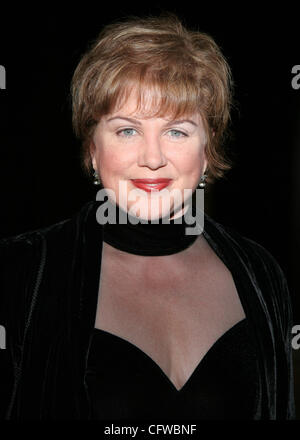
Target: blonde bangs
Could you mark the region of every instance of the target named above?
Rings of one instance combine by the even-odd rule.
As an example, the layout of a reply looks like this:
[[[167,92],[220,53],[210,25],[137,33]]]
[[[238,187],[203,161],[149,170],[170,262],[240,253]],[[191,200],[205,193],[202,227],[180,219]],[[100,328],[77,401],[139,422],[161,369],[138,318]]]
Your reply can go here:
[[[125,70],[121,72],[112,80],[110,79],[109,84],[103,84],[99,93],[95,92],[95,107],[94,114],[95,120],[99,121],[103,115],[111,114],[121,109],[126,103],[129,97],[133,95],[136,101],[136,107],[133,112],[145,118],[158,117],[168,117],[172,119],[176,119],[185,116],[191,115],[197,112],[201,112],[201,100],[199,94],[199,88],[197,82],[189,80],[183,75],[175,80],[170,80],[168,73],[146,71],[145,75],[142,68],[138,71],[135,69],[131,71]],[[102,89],[107,91],[105,98],[102,95]]]

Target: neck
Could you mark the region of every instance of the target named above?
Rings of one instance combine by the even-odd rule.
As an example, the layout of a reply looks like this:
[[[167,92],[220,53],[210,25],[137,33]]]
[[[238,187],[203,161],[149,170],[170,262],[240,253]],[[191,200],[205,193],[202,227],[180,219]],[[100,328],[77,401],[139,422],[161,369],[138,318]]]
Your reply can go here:
[[[116,204],[113,205],[116,210],[116,224],[109,223],[103,224],[103,240],[107,243],[119,250],[138,255],[150,256],[171,255],[182,251],[191,246],[197,240],[198,234],[191,235],[187,235],[186,229],[194,226],[185,222],[185,215],[190,206],[188,205],[169,217],[169,223],[161,218],[157,219],[157,223],[133,223],[136,218],[131,216]],[[119,223],[120,213],[126,218],[126,224]]]

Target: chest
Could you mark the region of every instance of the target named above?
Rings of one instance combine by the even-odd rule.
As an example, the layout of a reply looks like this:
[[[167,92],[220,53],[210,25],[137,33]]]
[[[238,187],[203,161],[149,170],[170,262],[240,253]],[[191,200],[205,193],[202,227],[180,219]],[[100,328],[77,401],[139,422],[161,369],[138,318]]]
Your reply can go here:
[[[196,367],[217,339],[245,316],[231,274],[221,261],[208,249],[206,253],[195,254],[191,259],[176,257],[168,259],[161,257],[146,257],[152,260],[147,260],[137,256],[126,258],[110,258],[109,247],[103,253],[95,327],[105,330],[126,340],[133,344],[149,356],[164,372],[177,389],[181,388],[191,375]]]

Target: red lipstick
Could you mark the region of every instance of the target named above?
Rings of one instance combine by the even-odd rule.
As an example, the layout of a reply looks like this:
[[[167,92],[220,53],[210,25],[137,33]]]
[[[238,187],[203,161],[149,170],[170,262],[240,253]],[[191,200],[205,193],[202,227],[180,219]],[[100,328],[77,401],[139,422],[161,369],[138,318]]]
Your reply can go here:
[[[168,186],[172,179],[162,178],[159,178],[155,179],[133,179],[131,180],[134,185],[138,188],[142,189],[148,192],[155,191],[159,191]]]

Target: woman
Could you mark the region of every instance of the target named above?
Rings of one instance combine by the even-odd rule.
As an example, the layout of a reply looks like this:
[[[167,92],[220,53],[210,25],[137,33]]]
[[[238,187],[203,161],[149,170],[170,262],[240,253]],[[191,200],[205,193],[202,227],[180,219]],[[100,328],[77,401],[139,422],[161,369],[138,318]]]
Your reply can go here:
[[[8,419],[121,419],[154,420],[172,418],[177,420],[230,419],[294,419],[293,375],[290,338],[292,319],[288,288],[282,270],[268,251],[258,244],[219,224],[204,213],[204,225],[196,207],[206,183],[222,177],[231,166],[222,148],[230,115],[232,84],[230,68],[211,36],[195,31],[187,30],[172,13],[158,17],[132,18],[106,26],[81,59],[72,79],[73,119],[75,134],[82,139],[82,162],[88,174],[94,173],[95,183],[103,185],[95,201],[89,202],[73,217],[48,227],[1,240],[1,301],[0,322],[7,330],[7,350],[1,352],[1,417]],[[191,212],[196,215],[192,224],[186,219]],[[107,212],[113,213],[106,224]]]

